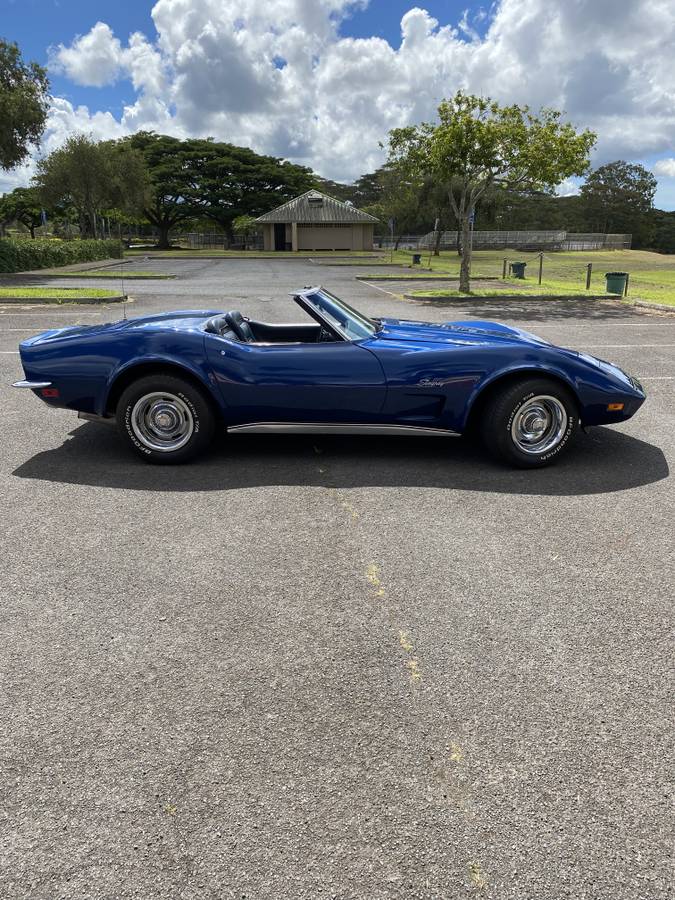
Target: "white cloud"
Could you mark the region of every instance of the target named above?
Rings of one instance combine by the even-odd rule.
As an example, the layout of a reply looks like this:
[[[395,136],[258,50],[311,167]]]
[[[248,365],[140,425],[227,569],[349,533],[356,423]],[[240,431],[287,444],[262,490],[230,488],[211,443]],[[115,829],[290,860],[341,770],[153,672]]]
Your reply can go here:
[[[98,21],[87,34],[78,36],[68,48],[61,44],[50,50],[50,68],[65,75],[78,85],[99,87],[113,83],[118,77],[120,71],[122,48],[120,42],[107,24]]]
[[[339,21],[368,0],[157,0],[152,12],[157,35],[153,42],[136,32],[124,46],[105,23],[98,22],[89,33],[52,52],[53,64],[78,84],[101,85],[127,77],[138,94],[117,121],[108,113],[93,113],[55,101],[47,147],[72,127],[111,134],[149,128],[178,135],[212,136],[308,164],[325,176],[347,180],[379,165],[384,157],[378,146],[392,127],[433,118],[439,100],[461,88],[500,100],[561,108],[577,126],[594,128],[600,135],[594,163],[620,158],[636,159],[668,153],[675,144],[675,68],[671,63],[671,49],[675,41],[675,5],[667,0],[636,0],[630,5],[610,0],[502,0],[486,11],[468,11],[455,23],[440,23],[420,7],[413,6],[402,18],[400,46],[392,46],[381,38],[357,39],[340,37]],[[662,176],[671,170],[663,159],[653,169]]]
[[[115,83],[122,77],[130,78],[135,89],[156,95],[166,89],[165,61],[157,48],[152,45],[142,33],[136,31],[130,35],[127,48],[123,47],[108,25],[99,20],[86,35],[78,36],[68,48],[62,44],[49,49],[49,69],[66,76],[75,83],[84,86],[99,87]]]
[[[75,107],[67,99],[55,97],[52,101],[48,116],[46,127],[39,153],[35,153],[21,166],[8,172],[0,170],[0,195],[16,187],[28,184],[35,171],[35,166],[37,159],[48,154],[62,145],[68,137],[74,134],[91,134],[95,140],[106,140],[120,137],[129,132],[128,128],[120,122],[109,112],[98,111],[93,113],[84,105]]]
[[[672,158],[665,158],[657,161],[653,166],[653,170],[656,175],[671,178],[675,178],[675,158],[671,157]]]
[[[43,153],[48,153],[62,145],[68,137],[74,133],[89,133],[97,140],[106,140],[123,136],[126,132],[125,127],[109,112],[100,112],[90,113],[88,107],[82,105],[75,107],[67,100],[60,98],[54,98],[49,113],[45,135],[42,146]]]

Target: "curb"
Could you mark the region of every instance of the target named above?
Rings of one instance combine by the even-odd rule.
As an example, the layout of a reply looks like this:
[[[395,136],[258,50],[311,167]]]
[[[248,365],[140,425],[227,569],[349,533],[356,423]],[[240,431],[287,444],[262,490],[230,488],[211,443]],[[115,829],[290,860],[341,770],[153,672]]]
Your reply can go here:
[[[590,295],[586,294],[572,295],[535,295],[507,294],[492,296],[470,296],[458,297],[446,295],[430,296],[424,296],[412,294],[404,294],[405,299],[413,301],[440,301],[450,303],[512,301],[516,300],[529,302],[556,301],[582,301],[621,300],[621,298],[614,295]]]
[[[6,272],[0,273],[0,278],[5,277],[51,277],[60,276],[66,274],[70,271],[83,271],[89,269],[100,269],[123,265],[127,264],[130,260],[108,258],[103,260],[95,261],[87,261],[79,263],[73,263],[60,267],[56,267],[46,266],[42,269],[32,270],[26,270],[18,272]],[[59,272],[54,272],[55,268]]]
[[[384,282],[389,281],[393,282],[398,281],[407,281],[412,283],[425,281],[437,283],[454,282],[459,282],[458,276],[432,276],[428,277],[422,276],[401,275],[400,277],[396,275],[386,275],[376,274],[371,276],[354,276],[356,280],[369,281],[380,281]],[[498,276],[481,276],[473,276],[478,281],[501,281],[502,279]]]
[[[249,256],[202,255],[191,255],[189,251],[157,251],[153,253],[138,253],[125,257],[125,261],[132,261],[139,258],[155,259],[159,260],[168,259],[177,260],[181,259],[192,260],[211,260],[238,261],[242,260],[260,262],[270,261],[281,262],[292,262],[300,260],[320,261],[325,260],[331,261],[331,257],[314,257],[310,255],[303,255],[299,253],[294,256]],[[364,257],[365,264],[381,257]],[[337,259],[351,259],[348,257],[337,257]],[[168,257],[167,253],[173,254]]]
[[[45,304],[65,305],[96,304],[103,304],[121,302],[131,299],[122,295],[115,295],[108,297],[85,298],[49,297],[0,297],[0,307],[4,304],[20,304],[24,305]]]
[[[176,278],[177,274],[172,274],[160,275],[156,274],[148,275],[129,275],[121,271],[117,276],[105,276],[85,273],[77,274],[66,272],[57,274],[55,273],[47,273],[40,277],[49,278],[68,278],[98,280],[107,280],[114,281],[115,277],[123,278],[125,281],[134,280],[142,281],[155,280],[171,280]]]
[[[628,299],[623,301],[632,306],[669,312],[675,314],[675,306],[670,306],[666,304],[660,304],[655,302],[638,300],[632,300]]]
[[[357,261],[353,261],[339,262],[341,261],[322,258],[309,258],[308,261],[315,265],[331,267],[342,267],[346,268],[351,267],[358,267],[363,268],[369,265],[393,267],[391,263],[375,263],[371,260]]]

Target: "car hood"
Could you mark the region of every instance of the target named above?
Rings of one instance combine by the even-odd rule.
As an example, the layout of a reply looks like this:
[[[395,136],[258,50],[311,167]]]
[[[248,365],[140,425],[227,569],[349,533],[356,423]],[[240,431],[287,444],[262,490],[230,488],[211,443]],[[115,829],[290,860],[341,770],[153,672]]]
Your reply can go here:
[[[459,345],[514,343],[540,346],[549,344],[549,342],[526,331],[490,321],[459,321],[440,323],[433,323],[387,318],[380,320],[382,327],[377,333],[377,337],[385,340],[410,341],[411,343],[428,342]]]

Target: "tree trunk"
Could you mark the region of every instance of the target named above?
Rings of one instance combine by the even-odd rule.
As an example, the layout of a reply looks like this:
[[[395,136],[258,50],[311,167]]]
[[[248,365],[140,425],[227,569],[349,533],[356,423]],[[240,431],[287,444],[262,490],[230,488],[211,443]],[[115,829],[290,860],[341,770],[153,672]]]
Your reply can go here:
[[[443,232],[440,227],[436,232],[434,252],[434,256],[440,256],[440,246]]]
[[[29,226],[30,233],[31,237],[31,239],[35,239],[35,225],[31,223]]]
[[[80,237],[84,239],[96,238],[95,226],[93,221],[86,211],[80,212]]]
[[[462,257],[462,250],[461,231],[458,226],[456,233],[456,249],[458,256]]]
[[[462,251],[460,269],[460,281],[459,288],[460,292],[466,293],[470,292],[470,282],[471,260],[472,251],[469,216],[466,212],[462,217],[461,221],[462,241]]]
[[[159,234],[159,240],[157,245],[157,249],[166,250],[170,249],[169,235],[170,227],[167,223],[163,223],[158,226]]]

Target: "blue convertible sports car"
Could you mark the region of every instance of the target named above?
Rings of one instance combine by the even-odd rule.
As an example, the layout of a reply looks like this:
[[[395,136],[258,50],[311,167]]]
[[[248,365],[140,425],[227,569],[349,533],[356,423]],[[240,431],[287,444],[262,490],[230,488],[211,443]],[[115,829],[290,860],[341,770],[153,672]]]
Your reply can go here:
[[[491,322],[473,321],[437,324],[397,319],[370,319],[319,286],[299,291],[293,298],[311,319],[301,324],[273,324],[246,319],[240,312],[178,311],[91,326],[77,326],[43,332],[19,344],[25,379],[14,386],[30,389],[48,405],[76,410],[81,417],[116,420],[123,437],[145,460],[162,463],[184,462],[208,446],[218,426],[230,433],[273,432],[440,435],[478,434],[494,455],[519,467],[540,467],[558,458],[569,444],[577,427],[621,422],[631,417],[646,399],[640,382],[614,365],[577,351],[560,348],[522,330]]]

